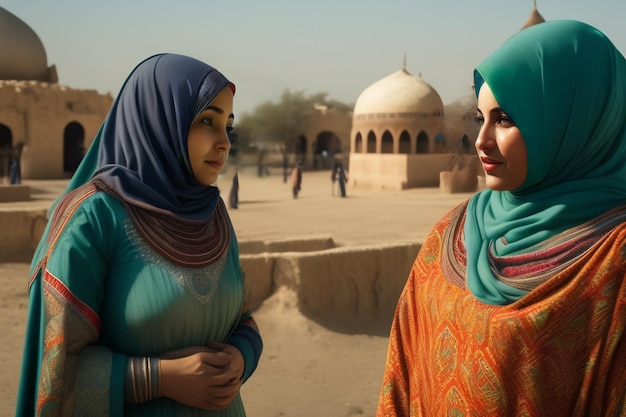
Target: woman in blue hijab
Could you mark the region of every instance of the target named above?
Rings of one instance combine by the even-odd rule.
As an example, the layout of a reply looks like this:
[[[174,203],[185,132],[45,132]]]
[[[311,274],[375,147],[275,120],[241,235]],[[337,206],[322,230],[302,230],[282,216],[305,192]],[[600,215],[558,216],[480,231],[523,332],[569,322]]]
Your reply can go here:
[[[226,209],[215,183],[231,148],[227,133],[232,129],[234,85],[217,70],[193,58],[174,54],[159,54],[142,61],[129,75],[83,161],[66,189],[50,209],[50,219],[32,262],[29,286],[29,314],[16,416],[88,415],[99,416],[246,416],[238,390],[257,367],[263,343],[254,321],[244,303],[244,275],[240,267],[237,240]]]
[[[391,331],[386,367],[377,416],[498,416],[626,416],[626,92],[626,60],[602,32],[580,21],[558,20],[534,25],[514,35],[480,64],[474,73],[480,131],[474,144],[486,178],[486,188],[447,214],[426,237],[399,301]]]

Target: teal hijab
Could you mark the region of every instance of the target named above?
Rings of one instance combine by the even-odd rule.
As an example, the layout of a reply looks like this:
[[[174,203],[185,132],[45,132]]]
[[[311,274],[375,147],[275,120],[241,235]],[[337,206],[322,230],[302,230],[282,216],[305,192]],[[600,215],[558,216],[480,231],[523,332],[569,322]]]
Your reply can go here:
[[[475,69],[474,76],[477,95],[484,83],[488,84],[500,106],[520,129],[528,151],[528,174],[522,187],[509,191],[485,190],[470,198],[464,231],[465,245],[467,249],[467,286],[479,300],[487,304],[506,305],[519,299],[528,292],[507,285],[497,279],[491,271],[488,256],[490,248],[498,256],[525,254],[537,249],[543,241],[595,217],[617,206],[626,204],[626,63],[623,56],[602,32],[584,23],[567,20],[545,22],[520,31],[489,56]]]

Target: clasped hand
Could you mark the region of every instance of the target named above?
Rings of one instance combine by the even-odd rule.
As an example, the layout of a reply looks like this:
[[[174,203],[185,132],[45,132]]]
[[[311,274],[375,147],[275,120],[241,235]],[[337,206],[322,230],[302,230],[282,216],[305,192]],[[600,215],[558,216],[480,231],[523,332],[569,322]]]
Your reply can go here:
[[[161,376],[161,392],[163,396],[188,406],[209,410],[220,410],[226,408],[232,401],[240,390],[242,377],[244,369],[244,361],[241,352],[233,346],[215,342],[210,342],[207,346],[190,347],[165,354],[160,358]]]

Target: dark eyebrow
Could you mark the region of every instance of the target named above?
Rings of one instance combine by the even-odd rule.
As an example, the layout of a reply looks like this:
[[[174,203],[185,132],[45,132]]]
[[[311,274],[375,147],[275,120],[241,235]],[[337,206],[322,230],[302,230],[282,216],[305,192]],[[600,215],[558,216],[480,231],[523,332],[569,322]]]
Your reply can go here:
[[[216,106],[215,106],[210,105],[206,107],[206,110],[211,110],[221,115],[222,114],[224,114],[224,110]],[[234,114],[231,113],[228,117],[229,118],[233,118],[234,120]]]
[[[501,107],[497,107],[497,108],[492,109],[488,112],[491,113],[502,113],[507,114]],[[476,111],[481,114],[483,114],[483,112],[478,108],[476,108]]]

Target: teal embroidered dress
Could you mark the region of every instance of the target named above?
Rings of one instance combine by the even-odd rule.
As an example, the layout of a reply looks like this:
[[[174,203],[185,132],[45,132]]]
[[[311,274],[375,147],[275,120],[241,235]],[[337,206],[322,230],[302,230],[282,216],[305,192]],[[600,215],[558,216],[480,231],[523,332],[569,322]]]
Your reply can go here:
[[[138,356],[157,357],[164,353],[190,346],[204,345],[209,341],[225,342],[240,324],[250,318],[242,314],[244,282],[239,264],[236,240],[232,239],[227,251],[213,264],[203,268],[188,268],[177,265],[164,258],[143,241],[119,200],[103,192],[94,192],[74,209],[71,225],[62,230],[46,262],[34,277],[30,293],[31,309],[42,315],[29,324],[29,339],[43,333],[46,344],[27,343],[30,358],[38,357],[43,369],[39,393],[49,392],[51,397],[39,399],[56,404],[59,395],[73,395],[54,388],[61,383],[58,374],[75,368],[76,379],[73,385],[74,408],[82,410],[82,415],[141,416],[171,416],[244,415],[240,398],[222,413],[204,411],[183,406],[167,399],[157,399],[142,405],[124,407],[124,375],[127,357]],[[34,363],[24,363],[28,370],[34,371]],[[45,309],[41,309],[41,299],[45,299]],[[46,404],[41,404],[45,416]]]

